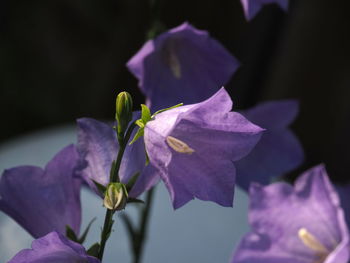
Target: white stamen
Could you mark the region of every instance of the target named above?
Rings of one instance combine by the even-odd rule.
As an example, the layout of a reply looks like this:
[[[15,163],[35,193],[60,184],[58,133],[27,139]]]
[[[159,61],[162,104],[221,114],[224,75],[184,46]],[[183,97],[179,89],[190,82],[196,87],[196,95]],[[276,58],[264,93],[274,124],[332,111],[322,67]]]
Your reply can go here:
[[[177,152],[182,153],[191,154],[196,151],[193,150],[195,149],[190,148],[186,143],[176,138],[171,136],[167,136],[166,140],[169,146]]]
[[[330,252],[320,241],[305,228],[301,228],[298,232],[298,236],[305,246],[318,253],[321,255],[328,255]]]

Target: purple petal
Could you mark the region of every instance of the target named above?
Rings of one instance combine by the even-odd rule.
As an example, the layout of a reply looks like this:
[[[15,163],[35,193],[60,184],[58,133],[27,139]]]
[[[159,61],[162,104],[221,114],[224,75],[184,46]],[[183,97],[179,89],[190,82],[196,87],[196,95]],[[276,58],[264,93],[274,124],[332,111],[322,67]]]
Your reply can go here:
[[[345,216],[348,227],[350,227],[350,186],[349,184],[344,186],[340,185],[336,185],[335,187],[340,198],[343,209],[345,213]]]
[[[176,108],[156,115],[155,119],[147,123],[145,131],[145,144],[151,163],[158,171],[169,191],[172,199],[174,208],[178,208],[194,198],[213,201],[224,206],[232,206],[235,177],[235,170],[233,162],[245,156],[255,146],[261,135],[262,129],[246,120],[242,115],[230,111],[232,102],[226,91],[222,89],[209,99],[201,103]],[[169,136],[186,144],[190,152],[181,152],[169,144]]]
[[[212,95],[221,87],[226,84],[237,69],[239,65],[238,61],[217,41],[211,38],[206,31],[199,30],[184,22],[183,24],[164,33],[153,40],[148,40],[141,49],[127,64],[128,69],[139,79],[139,86],[142,91],[148,98],[152,110],[156,110],[174,105],[182,102],[186,104],[195,103],[206,99]]]
[[[242,112],[243,115],[251,121],[256,124],[263,127],[267,127],[274,130],[286,128],[294,121],[298,114],[299,110],[299,104],[297,100],[281,100],[277,101],[272,101],[261,103],[254,107],[249,109]]]
[[[57,232],[52,232],[43,237],[33,241],[32,245],[32,249],[25,249],[16,254],[8,263],[41,263],[59,263],[63,262],[68,263],[84,262],[89,263],[99,263],[100,261],[96,258],[89,256],[85,251],[84,247],[65,238],[64,236]]]
[[[243,7],[244,14],[246,18],[248,21],[254,18],[262,8],[264,5],[276,3],[278,5],[284,10],[287,11],[288,7],[288,0],[241,0],[241,3]]]
[[[246,235],[241,242],[233,258],[232,263],[280,262],[311,263],[317,262],[338,263],[347,263],[349,256],[348,248],[349,242],[349,234],[345,223],[343,211],[339,205],[339,199],[330,183],[323,165],[319,165],[303,174],[296,182],[294,188],[286,183],[277,183],[264,187],[256,184],[251,186],[250,193],[251,199],[249,216],[252,232]],[[301,229],[307,230],[328,253],[319,253],[313,248],[305,244],[300,235]],[[322,260],[320,255],[324,256]]]
[[[114,130],[109,125],[90,118],[82,118],[77,120],[78,128],[78,135],[77,148],[83,159],[87,160],[87,166],[81,175],[91,188],[97,190],[92,180],[104,185],[107,185],[109,181],[109,175],[112,162],[116,159],[118,148],[118,144]]]
[[[44,170],[38,167],[32,166],[21,166],[6,170],[3,174],[0,183],[0,209],[6,213],[14,219],[34,237],[40,237],[52,231],[57,231],[64,234],[68,225],[78,234],[80,229],[81,217],[80,192],[80,179],[76,177],[77,171],[79,164],[79,156],[74,146],[70,145],[62,150],[49,162]]]
[[[99,193],[95,185],[92,180],[99,182],[100,184],[107,185],[109,181],[111,165],[116,158],[119,147],[115,133],[111,126],[97,120],[86,118],[78,119],[78,149],[83,159],[87,160],[88,166],[82,171],[82,176],[92,190],[93,189],[98,195]],[[131,145],[126,147],[119,172],[119,176],[122,183],[127,183],[135,174],[140,173],[140,175],[129,195],[132,197],[137,197],[145,191],[149,190],[153,186],[159,181],[159,176],[154,173],[154,170],[149,167],[145,168],[145,146],[143,140],[140,139]],[[138,113],[135,113],[135,118],[138,117]],[[136,131],[136,129],[131,137],[132,138]]]
[[[251,182],[258,182],[262,184],[268,184],[271,178],[280,176],[294,169],[300,165],[304,158],[303,150],[301,144],[295,136],[287,127],[295,118],[298,111],[298,102],[291,100],[268,102],[259,105],[247,111],[241,112],[245,117],[251,121],[266,129],[259,142],[249,155],[236,163],[237,173],[237,184],[247,191]]]
[[[135,184],[129,193],[129,196],[133,197],[137,197],[143,193],[149,190],[160,181],[160,177],[156,169],[150,164],[145,167],[145,168],[140,175]]]

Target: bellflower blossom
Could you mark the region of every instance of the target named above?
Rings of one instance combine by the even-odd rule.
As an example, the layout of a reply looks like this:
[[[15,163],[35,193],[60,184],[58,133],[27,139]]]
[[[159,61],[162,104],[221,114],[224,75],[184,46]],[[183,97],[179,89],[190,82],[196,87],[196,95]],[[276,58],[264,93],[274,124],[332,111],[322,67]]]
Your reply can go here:
[[[99,193],[94,181],[105,186],[109,183],[110,171],[112,163],[116,159],[119,148],[115,130],[109,125],[94,119],[88,118],[82,118],[77,120],[78,128],[78,140],[77,147],[79,152],[83,159],[87,161],[87,167],[82,171],[81,176],[89,186],[92,189],[98,194]],[[132,197],[136,197],[143,192],[147,190],[158,181],[156,178],[150,179],[153,175],[148,175],[150,168],[145,168],[145,150],[143,140],[139,140],[130,146],[126,147],[126,148],[119,172],[119,176],[122,183],[126,183],[137,173],[141,174],[129,194]]]
[[[241,0],[241,1],[246,19],[249,20],[253,19],[261,9],[264,5],[275,3],[281,7],[282,9],[286,11],[288,8],[288,4],[289,0]]]
[[[349,259],[349,232],[345,222],[343,210],[340,206],[339,199],[327,176],[324,166],[320,165],[304,173],[296,182],[294,187],[286,183],[277,183],[264,187],[257,184],[252,185],[250,189],[250,204],[249,219],[252,231],[243,238],[232,259],[231,263],[276,263],[347,263]]]
[[[77,243],[71,241],[65,238],[64,236],[57,232],[51,232],[45,236],[33,241],[32,244],[32,249],[25,249],[16,254],[8,263],[37,263],[41,262],[46,263],[56,263],[60,262],[69,263],[98,263],[100,262],[97,258],[89,256],[86,252],[83,246]]]
[[[0,185],[0,210],[4,212],[10,216],[34,237],[38,238],[52,231],[57,231],[63,234],[66,232],[66,225],[69,225],[77,235],[80,229],[81,219],[80,188],[81,180],[76,177],[77,169],[80,168],[79,160],[79,156],[74,146],[71,145],[66,147],[62,150],[46,165],[45,169],[34,166],[21,166],[5,170],[1,178]]]
[[[266,129],[259,142],[249,155],[236,163],[237,175],[237,184],[247,191],[251,182],[257,182],[263,184],[269,184],[270,178],[280,176],[300,165],[304,158],[302,146],[296,137],[288,127],[298,114],[298,103],[294,100],[281,100],[262,103],[251,109],[241,112],[248,120]]]
[[[200,103],[175,108],[158,114],[146,124],[144,131],[144,140],[150,163],[164,182],[170,194],[175,210],[194,198],[213,201],[223,206],[232,206],[235,180],[235,167],[233,163],[247,155],[259,140],[263,129],[251,123],[240,114],[235,112],[230,112],[233,103],[226,91],[223,88],[207,100]]]
[[[342,207],[344,211],[347,224],[350,229],[350,185],[348,184],[346,185],[335,185],[336,190],[339,195],[341,201]]]
[[[239,65],[238,61],[217,41],[209,36],[208,31],[198,30],[186,22],[172,29],[145,43],[143,47],[128,61],[127,67],[139,81],[139,86],[141,90],[146,96],[148,100],[147,105],[154,111],[174,105],[180,102],[187,104],[200,102],[206,99],[212,95],[221,87],[227,83]]]

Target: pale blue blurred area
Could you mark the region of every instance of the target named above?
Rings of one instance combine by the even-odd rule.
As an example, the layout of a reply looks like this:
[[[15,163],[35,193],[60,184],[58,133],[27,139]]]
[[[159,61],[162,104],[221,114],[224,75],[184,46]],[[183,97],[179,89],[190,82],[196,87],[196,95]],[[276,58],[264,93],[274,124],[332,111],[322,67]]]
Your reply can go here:
[[[143,259],[144,263],[168,262],[166,263],[191,262],[212,263],[228,262],[234,248],[243,234],[248,231],[247,216],[247,208],[248,204],[247,195],[241,189],[236,189],[234,208],[224,208],[213,203],[194,200],[178,210],[174,211],[171,205],[168,193],[161,182],[157,187],[150,223],[150,229]],[[75,125],[52,128],[44,131],[21,137],[0,146],[0,168],[1,172],[5,169],[20,165],[34,165],[43,166],[61,149],[65,146],[76,141]],[[0,262],[6,262],[20,250],[24,248],[29,248],[33,238],[5,214],[0,211]],[[97,218],[92,227],[89,235],[85,244],[88,247],[99,240],[105,212],[101,200],[87,189],[83,189],[82,194],[83,220],[83,229],[93,217]],[[114,227],[114,231],[107,245],[104,262],[115,262],[124,263],[131,262],[128,237],[120,220],[117,217]],[[136,223],[137,204],[132,204],[124,211],[131,215]]]

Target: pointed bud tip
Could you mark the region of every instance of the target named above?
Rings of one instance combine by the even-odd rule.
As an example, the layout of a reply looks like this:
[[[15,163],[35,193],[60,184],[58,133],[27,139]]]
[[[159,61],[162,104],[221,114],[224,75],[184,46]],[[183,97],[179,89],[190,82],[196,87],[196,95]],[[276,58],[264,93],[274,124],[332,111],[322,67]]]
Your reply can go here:
[[[119,133],[123,134],[126,130],[128,126],[128,125],[131,121],[133,116],[132,111],[133,107],[133,103],[131,95],[127,92],[124,91],[119,93],[116,99],[116,119],[118,123],[118,128],[117,126],[118,133]]]

